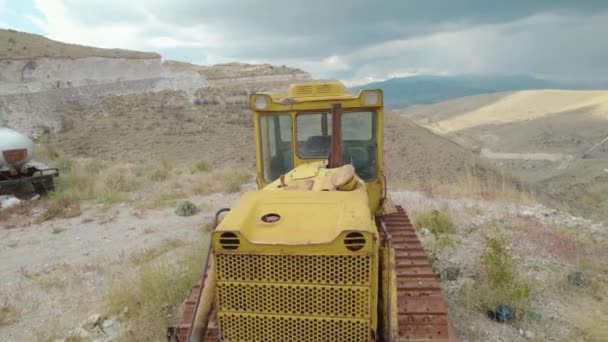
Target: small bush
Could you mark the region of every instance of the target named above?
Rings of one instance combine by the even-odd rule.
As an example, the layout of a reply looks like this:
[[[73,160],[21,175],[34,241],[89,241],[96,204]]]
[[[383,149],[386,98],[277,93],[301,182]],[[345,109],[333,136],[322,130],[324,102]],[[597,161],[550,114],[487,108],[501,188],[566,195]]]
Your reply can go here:
[[[211,163],[205,160],[201,160],[192,165],[191,170],[190,168],[191,173],[202,172],[209,172],[211,169]]]
[[[184,201],[179,204],[176,209],[175,212],[177,215],[186,217],[194,215],[197,211],[197,206],[192,203],[188,201]]]
[[[453,234],[455,231],[455,227],[453,222],[450,217],[443,213],[436,210],[427,211],[416,214],[414,225],[418,229],[422,228],[426,228],[437,237],[442,234]]]
[[[483,312],[491,311],[500,305],[506,305],[516,310],[516,315],[520,318],[527,313],[531,315],[528,305],[531,288],[529,284],[517,280],[515,276],[515,267],[511,255],[504,242],[499,239],[491,238],[487,240],[486,247],[481,257],[481,275],[474,283],[465,284],[461,289],[459,295],[460,300],[465,306],[477,309]]]
[[[222,175],[222,182],[224,191],[230,193],[239,192],[243,184],[247,183],[251,178],[250,174],[244,171],[240,170],[232,170]]]

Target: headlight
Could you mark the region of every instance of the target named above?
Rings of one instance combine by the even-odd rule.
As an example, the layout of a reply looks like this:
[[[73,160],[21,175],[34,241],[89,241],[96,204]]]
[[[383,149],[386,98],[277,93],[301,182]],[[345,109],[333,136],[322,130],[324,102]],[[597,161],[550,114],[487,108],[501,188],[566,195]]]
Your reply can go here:
[[[380,96],[379,91],[375,90],[371,91],[368,91],[364,92],[363,96],[364,104],[372,106],[373,105],[377,105],[379,102]]]
[[[253,100],[253,102],[255,109],[262,110],[267,108],[269,103],[267,97],[262,95],[256,95]]]

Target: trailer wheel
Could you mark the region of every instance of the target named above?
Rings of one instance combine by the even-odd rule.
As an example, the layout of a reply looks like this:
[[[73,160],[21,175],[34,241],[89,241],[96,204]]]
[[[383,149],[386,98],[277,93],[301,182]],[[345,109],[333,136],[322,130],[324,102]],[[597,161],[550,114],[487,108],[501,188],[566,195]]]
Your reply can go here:
[[[50,177],[46,177],[41,180],[39,180],[32,182],[33,187],[35,192],[41,195],[43,195],[50,191],[52,191],[55,189],[54,180],[52,176],[48,176]]]

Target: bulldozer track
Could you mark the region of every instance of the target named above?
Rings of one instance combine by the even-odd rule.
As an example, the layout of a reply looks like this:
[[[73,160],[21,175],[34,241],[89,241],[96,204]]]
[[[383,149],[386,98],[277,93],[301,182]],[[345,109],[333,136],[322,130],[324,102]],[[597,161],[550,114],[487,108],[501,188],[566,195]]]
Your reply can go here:
[[[396,277],[397,315],[398,332],[396,337],[398,341],[419,342],[450,342],[455,341],[455,334],[448,319],[447,308],[442,295],[439,283],[427,256],[405,211],[401,206],[396,206],[398,212],[380,217],[378,218],[385,223],[394,247]]]
[[[168,333],[168,337],[169,341],[182,342],[186,342],[192,326],[198,303],[198,300],[207,278],[208,268],[207,268],[197,283],[192,288],[189,296],[185,303],[182,315],[179,321],[175,322],[169,326]],[[218,342],[218,335],[214,310],[212,310],[210,314],[204,337],[203,342]]]

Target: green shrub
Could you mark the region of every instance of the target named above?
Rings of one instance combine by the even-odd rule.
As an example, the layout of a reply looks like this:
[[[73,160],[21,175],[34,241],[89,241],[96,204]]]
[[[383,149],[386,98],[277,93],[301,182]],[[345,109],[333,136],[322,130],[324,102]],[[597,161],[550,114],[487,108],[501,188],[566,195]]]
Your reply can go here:
[[[512,257],[503,240],[494,238],[489,238],[486,243],[486,248],[482,254],[480,263],[481,269],[481,275],[475,282],[466,284],[461,289],[459,295],[459,299],[465,306],[477,309],[485,313],[489,310],[493,310],[499,305],[507,305],[515,309],[519,318],[526,314],[532,314],[527,305],[532,287],[527,283],[516,279],[515,274],[515,266],[513,262]]]
[[[176,214],[180,216],[191,216],[195,214],[197,210],[197,209],[196,205],[188,201],[185,201],[180,203],[177,207],[175,211]]]
[[[416,214],[414,224],[417,229],[424,228],[428,229],[432,233],[437,237],[442,234],[453,234],[455,231],[455,227],[453,222],[449,216],[437,210],[433,210],[431,211],[427,211]]]

